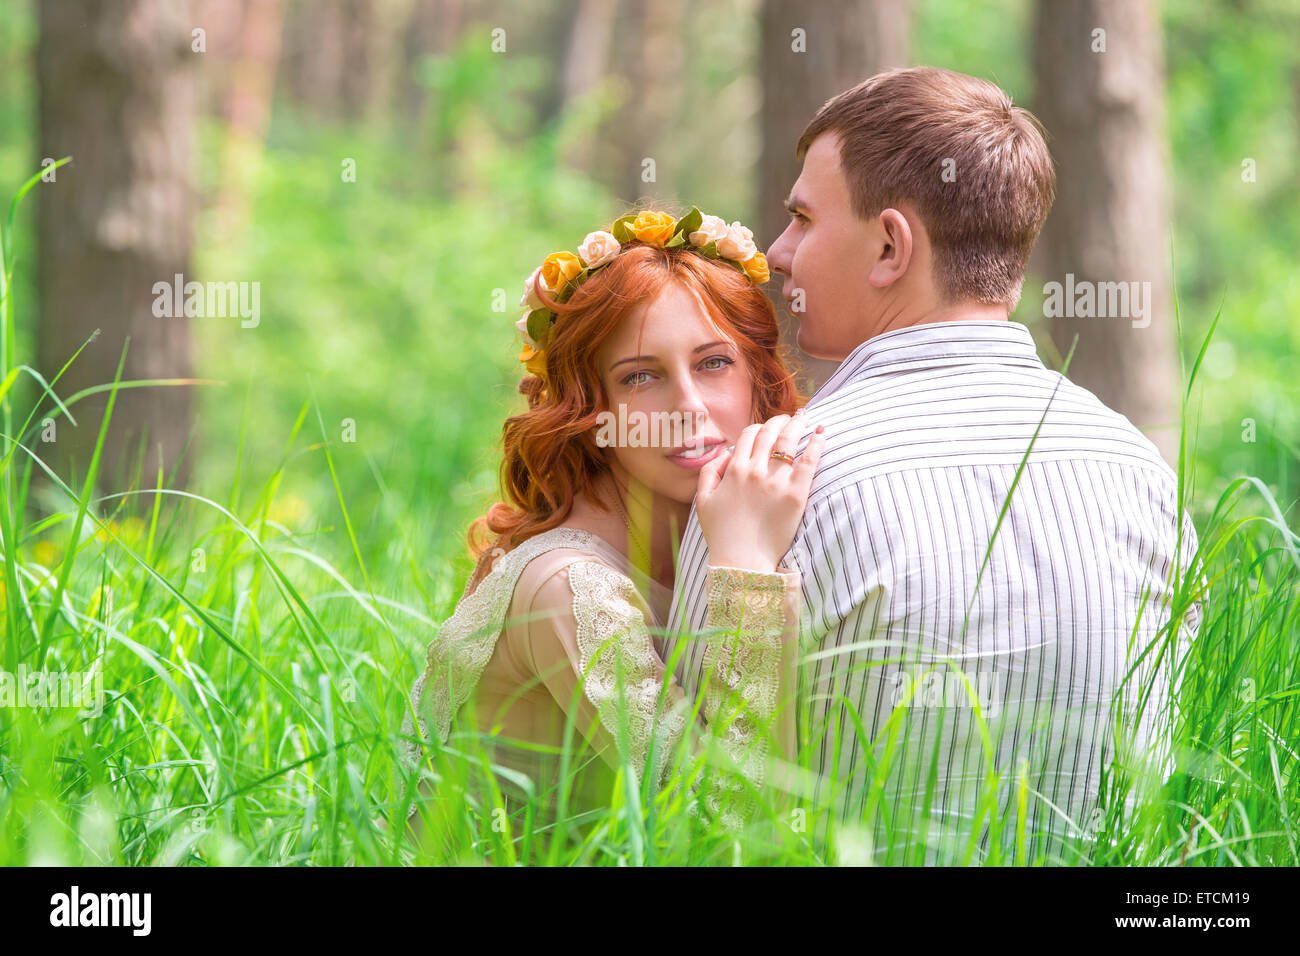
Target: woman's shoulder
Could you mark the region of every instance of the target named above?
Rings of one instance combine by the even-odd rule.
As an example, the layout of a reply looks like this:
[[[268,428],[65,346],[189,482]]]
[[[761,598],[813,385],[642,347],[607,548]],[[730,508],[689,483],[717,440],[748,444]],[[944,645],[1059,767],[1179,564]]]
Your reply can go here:
[[[627,574],[618,563],[619,553],[593,535],[586,543],[550,548],[530,559],[518,578],[507,615],[505,635],[508,656],[520,669],[540,674],[562,658],[581,659],[584,636],[600,621],[612,622],[645,619],[649,613]]]
[[[620,584],[627,577],[614,550],[597,536],[575,529],[563,528],[554,530],[575,532],[529,558],[521,570],[513,593],[512,612],[526,613],[565,605],[571,601],[575,589],[587,586],[593,578]],[[574,576],[584,582],[575,585]],[[583,565],[574,575],[576,564]]]
[[[599,547],[594,536],[580,529],[562,526],[529,537],[508,551],[498,548],[488,554],[489,568],[483,579],[484,584],[490,582],[496,586],[507,585],[513,590],[522,578],[529,577],[572,554],[594,554]]]

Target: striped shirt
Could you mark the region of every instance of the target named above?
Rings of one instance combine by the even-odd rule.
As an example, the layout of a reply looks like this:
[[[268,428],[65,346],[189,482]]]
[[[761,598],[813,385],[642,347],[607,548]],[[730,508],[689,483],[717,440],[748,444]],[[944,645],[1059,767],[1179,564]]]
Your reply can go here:
[[[1156,744],[1167,737],[1170,653],[1141,655],[1167,620],[1174,582],[1196,553],[1195,528],[1179,507],[1177,478],[1153,445],[1127,419],[1040,362],[1028,328],[1012,321],[960,321],[919,325],[879,335],[859,345],[808,403],[809,421],[825,425],[827,442],[802,522],[785,563],[802,571],[800,730],[815,777],[810,806],[828,806],[866,832],[876,862],[965,862],[972,851],[1011,846],[1022,823],[1028,851],[1066,859],[1063,841],[1096,825],[1102,769],[1115,761],[1135,772],[1139,754],[1163,766],[1166,757]],[[679,574],[670,618],[682,633],[704,630],[706,547],[693,511],[679,551]],[[684,648],[676,672],[689,693],[700,687],[703,646],[697,639]],[[1187,610],[1172,649],[1176,660],[1198,627],[1200,608]],[[1154,687],[1144,707],[1137,704],[1139,686]],[[1113,733],[1113,714],[1122,714],[1123,735]]]

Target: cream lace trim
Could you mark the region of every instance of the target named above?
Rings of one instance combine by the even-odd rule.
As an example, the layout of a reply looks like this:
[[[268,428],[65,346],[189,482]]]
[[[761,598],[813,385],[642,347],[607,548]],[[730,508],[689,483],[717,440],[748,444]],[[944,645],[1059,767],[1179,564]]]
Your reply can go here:
[[[576,559],[568,567],[584,692],[610,736],[625,744],[634,769],[641,774],[654,745],[654,783],[660,787],[667,764],[688,724],[689,710],[679,687],[662,694],[664,667],[655,650],[631,579],[597,559]],[[723,634],[706,646],[703,711],[715,740],[755,789],[763,783],[779,689],[786,586],[798,582],[797,574],[766,574],[729,568],[707,570],[708,627]],[[447,740],[456,713],[472,693],[495,648],[520,574],[530,560],[549,550],[567,547],[590,550],[590,534],[562,527],[533,537],[502,557],[473,593],[466,596],[427,647],[427,668],[413,686],[410,699],[422,741],[432,726],[440,742]],[[721,770],[712,772],[702,798],[714,819],[732,830],[741,827],[753,811],[753,800],[741,782]],[[409,766],[418,766],[424,746],[404,741],[403,758]],[[401,727],[404,738],[415,734],[409,711]],[[691,813],[698,814],[698,802],[691,803]]]
[[[786,585],[790,578],[777,573],[767,574],[731,568],[709,568],[706,579],[707,609],[706,628],[723,632],[722,641],[710,641],[705,648],[704,669],[721,688],[705,698],[706,712],[713,734],[720,737],[749,778],[761,783],[764,773],[769,741],[767,730],[775,716],[778,702],[780,666],[786,622],[784,613]],[[738,695],[733,712],[723,712],[725,696]],[[727,722],[721,736],[718,724]],[[717,706],[711,713],[707,707],[711,703]]]
[[[567,547],[590,550],[593,539],[588,532],[567,528],[556,528],[528,539],[501,557],[472,593],[462,598],[452,616],[446,620],[426,649],[426,671],[414,682],[410,698],[421,740],[427,740],[432,726],[439,742],[446,742],[454,716],[473,691],[492,654],[503,627],[518,579],[528,562],[549,550]],[[403,740],[402,757],[409,767],[417,766],[425,748],[420,744]],[[402,737],[414,736],[415,729],[409,710],[403,718]]]
[[[683,692],[674,684],[660,705],[665,669],[653,646],[643,613],[633,604],[635,593],[631,580],[601,562],[579,560],[568,566],[584,690],[608,732],[617,740],[625,726],[627,753],[638,774],[646,767],[652,744],[656,747],[653,771],[656,789],[664,784],[664,772],[687,726],[689,715]],[[709,604],[707,626],[724,634],[705,648],[707,682],[701,706],[717,744],[756,790],[763,782],[770,745],[769,731],[778,702],[786,588],[798,575],[767,574],[731,568],[709,568],[706,581]],[[703,788],[695,786],[690,812],[697,816],[701,800],[715,821],[733,831],[742,827],[755,810],[751,789],[726,770],[714,769]]]
[[[710,567],[706,577],[707,610],[705,627],[722,635],[706,643],[703,669],[707,679],[703,708],[712,736],[755,790],[765,779],[771,739],[770,730],[776,717],[780,685],[781,658],[787,621],[784,613],[786,588],[799,585],[798,573],[764,573],[725,567]],[[702,800],[723,827],[735,830],[751,816],[755,807],[752,793],[738,778],[715,770]]]
[[[638,774],[646,767],[652,744],[656,745],[653,780],[659,786],[667,760],[687,725],[683,694],[665,694],[665,707],[659,705],[665,670],[654,648],[642,611],[634,605],[636,593],[630,578],[600,562],[580,560],[568,565],[584,693],[596,709],[602,724],[614,740],[622,740],[621,731],[625,726],[628,757]]]

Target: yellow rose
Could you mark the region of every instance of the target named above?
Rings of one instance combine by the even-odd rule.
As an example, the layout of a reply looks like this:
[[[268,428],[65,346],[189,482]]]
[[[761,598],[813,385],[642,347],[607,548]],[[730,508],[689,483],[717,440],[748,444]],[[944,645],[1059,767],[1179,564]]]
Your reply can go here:
[[[583,267],[581,260],[576,256],[567,252],[556,252],[547,257],[542,266],[542,278],[547,288],[553,290],[556,295],[560,294],[571,279],[581,272]]]
[[[528,345],[524,345],[519,356],[519,361],[525,364],[526,369],[529,373],[543,378],[546,370],[546,358],[544,350],[535,349]]]
[[[770,277],[768,265],[765,255],[761,252],[755,254],[750,258],[741,263],[742,268],[753,283],[760,284],[766,283]]]
[[[627,226],[637,240],[648,244],[662,247],[672,236],[676,223],[676,219],[662,212],[650,211],[643,211]]]

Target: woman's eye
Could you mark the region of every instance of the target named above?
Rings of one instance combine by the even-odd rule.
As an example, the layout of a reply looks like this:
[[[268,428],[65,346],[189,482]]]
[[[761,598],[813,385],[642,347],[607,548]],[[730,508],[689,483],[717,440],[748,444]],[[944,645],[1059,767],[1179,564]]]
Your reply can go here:
[[[714,356],[707,359],[702,363],[702,367],[711,370],[715,370],[723,368],[732,364],[732,360],[722,356]],[[711,363],[720,363],[718,364],[709,364]]]
[[[634,386],[644,384],[648,379],[639,379],[638,376],[649,376],[648,372],[642,370],[630,374],[620,381],[624,386]]]

